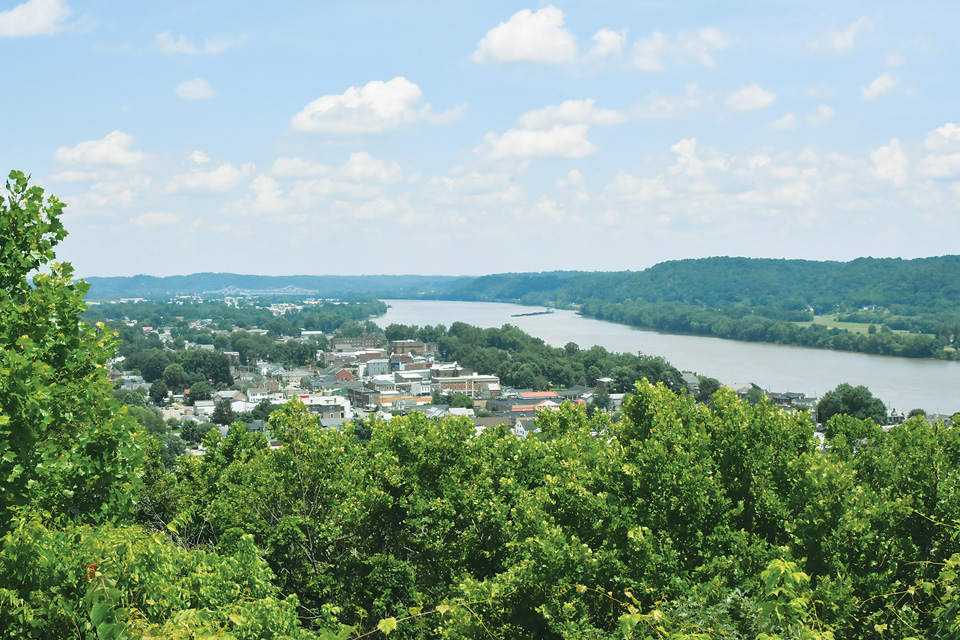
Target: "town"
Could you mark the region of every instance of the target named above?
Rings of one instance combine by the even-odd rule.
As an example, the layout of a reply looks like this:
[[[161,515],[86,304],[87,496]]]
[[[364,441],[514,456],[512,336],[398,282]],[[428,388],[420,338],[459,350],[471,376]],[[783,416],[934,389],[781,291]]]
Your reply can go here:
[[[345,422],[361,422],[371,418],[388,421],[394,416],[419,411],[434,419],[458,415],[472,421],[478,433],[490,426],[505,424],[519,439],[537,431],[536,418],[538,410],[557,410],[563,402],[584,406],[589,412],[600,411],[616,414],[621,410],[626,392],[612,392],[614,379],[604,376],[596,378],[593,385],[576,385],[553,389],[516,388],[501,384],[499,376],[440,359],[437,343],[411,339],[387,340],[383,332],[365,332],[358,336],[325,335],[322,331],[302,330],[300,338],[280,337],[276,341],[316,345],[319,338],[326,342],[326,348],[317,350],[313,365],[290,368],[281,363],[262,360],[242,365],[239,351],[223,351],[229,362],[233,384],[202,391],[173,388],[160,380],[163,394],[151,393],[152,384],[139,375],[112,369],[111,378],[119,389],[152,398],[167,424],[197,437],[216,426],[225,436],[232,421],[244,421],[250,431],[270,431],[267,418],[272,410],[294,399],[304,404],[324,428],[341,428]],[[755,403],[762,398],[784,411],[808,411],[816,421],[819,398],[799,392],[766,391],[751,383],[726,384],[742,399]],[[716,381],[692,372],[681,372],[684,390],[704,402],[716,388]],[[165,344],[174,341],[171,328],[142,327],[142,331]],[[903,422],[907,416],[890,407],[881,425],[887,428]],[[274,303],[270,308],[274,315],[301,310],[302,306]],[[189,344],[185,347],[214,352],[213,344]],[[193,441],[188,453],[203,453],[203,445]],[[246,333],[266,337],[267,329],[249,328]],[[229,329],[210,329],[211,335],[229,335]],[[926,419],[949,422],[950,416],[932,415]],[[209,320],[196,322],[196,326],[211,325]]]

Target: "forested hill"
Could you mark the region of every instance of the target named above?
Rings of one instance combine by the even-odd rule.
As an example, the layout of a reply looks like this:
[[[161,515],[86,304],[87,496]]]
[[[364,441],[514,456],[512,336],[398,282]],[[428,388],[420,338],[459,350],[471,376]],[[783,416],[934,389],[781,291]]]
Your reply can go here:
[[[877,306],[908,315],[918,312],[960,311],[960,256],[953,255],[911,260],[863,258],[848,262],[829,262],[721,257],[663,262],[643,271],[586,273],[568,272],[501,274],[460,280],[440,294],[444,299],[509,301],[563,306],[582,303],[590,299],[617,303],[630,300],[652,303],[673,302],[714,308],[735,305],[793,310],[813,309],[819,314]]]
[[[89,277],[85,279],[91,286],[88,298],[157,297],[167,297],[179,295],[200,295],[237,289],[249,292],[272,292],[281,291],[326,297],[352,297],[369,296],[385,298],[418,294],[428,294],[447,287],[459,279],[452,276],[388,275],[346,276],[313,276],[309,275],[277,276],[246,275],[227,273],[199,273],[188,275],[160,277],[144,275],[125,277]]]

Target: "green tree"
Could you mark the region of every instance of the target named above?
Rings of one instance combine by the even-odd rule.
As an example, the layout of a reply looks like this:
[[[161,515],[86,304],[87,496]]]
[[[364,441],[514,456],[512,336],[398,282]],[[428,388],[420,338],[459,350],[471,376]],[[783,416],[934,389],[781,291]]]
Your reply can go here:
[[[718,391],[722,386],[718,380],[714,378],[706,376],[698,376],[699,386],[695,397],[698,402],[708,402],[716,391]]]
[[[880,425],[884,424],[886,420],[886,408],[881,400],[874,397],[867,387],[861,385],[855,387],[847,383],[842,383],[832,390],[826,393],[817,404],[817,417],[819,422],[826,423],[835,415],[844,414],[860,420],[869,419]]]
[[[90,285],[72,279],[73,271],[69,264],[56,262],[54,248],[67,234],[60,220],[64,205],[54,196],[46,198],[40,186],[30,186],[24,173],[13,171],[6,183],[6,197],[0,197],[0,333],[0,470],[4,489],[0,493],[0,531],[8,527],[11,508],[26,507],[51,515],[98,521],[130,512],[141,456],[141,440],[131,419],[112,398],[106,365],[115,348],[113,336],[103,325],[90,326],[79,318],[86,309],[83,297]]]
[[[188,399],[191,404],[197,401],[210,400],[213,393],[213,389],[210,384],[204,381],[200,381],[192,384],[189,390]]]
[[[162,377],[169,390],[171,390],[176,394],[182,393],[189,385],[189,378],[182,365],[177,363],[174,363],[167,366],[163,372]]]
[[[149,396],[154,403],[158,405],[163,405],[165,402],[169,393],[169,389],[163,379],[159,378],[150,385]]]
[[[600,388],[593,393],[591,404],[594,409],[599,411],[606,412],[610,410],[612,406],[612,401],[609,393],[604,388]]]
[[[215,424],[227,426],[233,423],[238,418],[232,409],[230,401],[222,398],[218,398],[215,404],[215,408],[211,415],[211,421]]]

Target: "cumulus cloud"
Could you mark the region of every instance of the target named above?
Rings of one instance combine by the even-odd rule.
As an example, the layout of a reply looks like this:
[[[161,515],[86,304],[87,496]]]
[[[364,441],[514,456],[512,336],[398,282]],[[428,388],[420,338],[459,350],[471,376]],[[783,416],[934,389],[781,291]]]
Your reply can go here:
[[[53,34],[65,28],[64,21],[71,15],[71,10],[63,0],[30,0],[6,11],[0,12],[0,37],[22,37]]]
[[[342,94],[325,95],[310,103],[292,118],[291,125],[295,130],[313,133],[352,134],[368,134],[379,133],[421,120],[437,123],[447,122],[462,113],[463,107],[457,107],[441,114],[433,114],[429,103],[417,108],[423,95],[419,87],[405,78],[398,76],[389,81],[372,81],[361,87],[351,87]]]
[[[212,99],[216,94],[205,79],[201,78],[194,79],[185,81],[179,84],[175,90],[179,97],[185,100],[192,101]]]
[[[114,179],[103,180],[92,185],[87,193],[65,198],[74,214],[109,215],[109,210],[114,209],[128,207],[134,202],[136,195],[148,186],[151,181],[149,177],[141,176],[122,180]]]
[[[616,200],[635,202],[649,202],[669,198],[673,195],[672,191],[666,186],[664,176],[660,175],[653,178],[642,178],[620,171],[606,188],[606,197]]]
[[[788,113],[768,125],[770,129],[780,131],[796,129],[799,125],[799,122],[797,118],[792,112],[788,112]]]
[[[199,150],[196,150],[190,154],[190,160],[197,165],[209,163],[210,159],[204,152]]]
[[[672,166],[668,169],[670,173],[675,174],[681,173],[690,176],[698,176],[702,174],[704,163],[697,156],[696,152],[697,142],[695,138],[683,139],[670,147],[677,156],[676,164]]]
[[[243,211],[257,214],[275,214],[282,213],[290,209],[293,203],[285,198],[277,182],[273,179],[263,174],[259,174],[249,185],[250,195],[241,202],[230,206],[231,210],[239,206]]]
[[[228,163],[224,163],[210,171],[197,171],[174,176],[167,185],[167,191],[173,192],[180,191],[192,191],[225,192],[237,187],[243,180],[255,171],[255,165],[251,163],[244,163],[239,169]]]
[[[948,123],[933,131],[929,132],[923,143],[924,148],[936,150],[960,145],[960,124],[954,123]]]
[[[634,65],[642,70],[657,71],[665,70],[669,61],[682,64],[695,63],[710,68],[717,66],[714,54],[729,47],[735,42],[734,38],[726,35],[716,28],[709,27],[694,31],[683,31],[672,37],[658,31],[649,36],[641,38],[634,43],[632,60]]]
[[[144,153],[128,149],[133,141],[133,137],[116,129],[101,139],[82,142],[72,147],[61,147],[55,151],[54,157],[59,161],[74,164],[100,165],[133,166],[139,164],[145,157]]]
[[[347,163],[339,170],[344,177],[358,181],[394,182],[400,179],[402,172],[400,166],[395,162],[385,162],[376,158],[365,152],[351,153]]]
[[[917,175],[923,178],[942,179],[953,179],[960,178],[960,125],[953,123],[948,123],[930,132],[929,132],[923,143],[923,149],[942,152],[937,154],[929,154],[920,160],[917,170]]]
[[[157,33],[154,39],[154,44],[159,51],[167,55],[184,54],[188,55],[207,54],[219,54],[246,42],[246,35],[232,36],[220,36],[208,39],[201,45],[195,45],[182,34],[177,39],[169,32]]]
[[[870,19],[866,17],[862,17],[845,29],[832,31],[828,33],[823,37],[810,43],[811,48],[816,49],[826,49],[843,52],[853,50],[857,39],[862,32],[870,30],[874,27],[874,22]]]
[[[887,71],[875,79],[868,85],[861,88],[861,98],[866,101],[870,101],[880,97],[886,94],[898,84],[899,80]]]
[[[556,125],[548,130],[510,129],[501,136],[491,133],[486,134],[483,142],[475,151],[481,155],[493,160],[512,158],[552,157],[581,158],[596,152],[598,148],[587,139],[588,126],[581,124],[568,126]]]
[[[685,94],[681,95],[662,95],[652,94],[645,98],[642,102],[628,110],[625,115],[636,118],[675,118],[714,100],[714,95],[703,93],[695,83],[691,83],[686,86]]]
[[[558,124],[588,124],[611,125],[626,122],[627,118],[624,114],[612,109],[598,108],[592,98],[582,100],[567,100],[560,104],[528,112],[522,115],[519,120],[520,127],[531,129],[542,129]]]
[[[571,32],[564,28],[564,11],[550,5],[535,12],[525,9],[514,14],[506,23],[502,23],[490,30],[480,42],[473,54],[473,62],[502,62],[506,63],[525,62],[556,64],[572,61],[576,57],[577,49],[575,38]]]
[[[831,107],[827,105],[819,105],[816,112],[807,116],[806,120],[809,125],[813,126],[817,126],[825,124],[831,120],[835,114],[835,110]]]
[[[513,183],[513,174],[505,173],[467,171],[462,168],[455,168],[450,175],[433,178],[427,181],[425,194],[432,202],[448,207],[452,205],[465,204],[484,206],[513,203],[518,200],[522,192],[522,187]]]
[[[960,178],[960,151],[959,153],[936,155],[930,155],[923,158],[918,165],[917,171],[917,175],[922,178],[943,179],[953,179]]]
[[[832,119],[835,114],[835,110],[827,105],[820,105],[815,112],[806,116],[802,122],[809,126],[819,126],[827,123]],[[801,119],[791,112],[768,124],[769,128],[773,130],[792,130],[798,128],[801,124]]]
[[[607,29],[600,29],[593,37],[594,45],[590,50],[589,55],[596,57],[604,57],[621,53],[626,42],[626,31],[619,32]]]
[[[893,138],[888,145],[879,147],[870,154],[870,158],[874,165],[874,172],[876,176],[891,183],[896,186],[903,186],[907,180],[907,158],[905,153],[902,149],[898,139]]]
[[[329,173],[333,169],[327,165],[306,160],[299,157],[281,157],[276,159],[269,172],[274,175],[282,177],[309,177],[323,175]]]
[[[757,83],[743,87],[729,96],[728,96],[724,103],[731,109],[736,110],[756,110],[768,107],[775,101],[776,95],[763,89]]]
[[[565,178],[561,178],[555,182],[555,187],[562,189],[570,187],[579,187],[583,185],[583,176],[579,170],[573,169],[568,172]]]
[[[168,226],[178,223],[183,218],[183,214],[176,213],[154,212],[148,212],[135,217],[132,221],[134,225],[146,228]]]
[[[108,170],[104,171],[65,170],[51,175],[52,180],[60,182],[86,182],[116,179],[116,173]]]

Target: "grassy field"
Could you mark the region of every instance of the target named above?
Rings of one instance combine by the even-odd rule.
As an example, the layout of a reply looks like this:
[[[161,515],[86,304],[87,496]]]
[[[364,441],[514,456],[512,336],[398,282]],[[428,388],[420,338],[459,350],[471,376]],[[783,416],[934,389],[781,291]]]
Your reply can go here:
[[[841,322],[836,320],[836,316],[830,315],[824,316],[816,316],[812,322],[796,322],[795,324],[805,327],[815,324],[822,325],[828,328],[833,328],[844,329],[854,333],[867,334],[870,323],[846,322]],[[909,331],[903,330],[894,330],[893,333],[909,333]],[[876,330],[880,330],[879,324]]]

